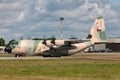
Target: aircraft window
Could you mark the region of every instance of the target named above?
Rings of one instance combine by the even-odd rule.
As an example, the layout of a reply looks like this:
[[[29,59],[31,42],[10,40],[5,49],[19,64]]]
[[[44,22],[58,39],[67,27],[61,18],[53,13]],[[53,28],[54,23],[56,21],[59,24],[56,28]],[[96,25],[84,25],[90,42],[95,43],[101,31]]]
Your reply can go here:
[[[15,45],[18,45],[18,42],[17,41],[12,43]]]

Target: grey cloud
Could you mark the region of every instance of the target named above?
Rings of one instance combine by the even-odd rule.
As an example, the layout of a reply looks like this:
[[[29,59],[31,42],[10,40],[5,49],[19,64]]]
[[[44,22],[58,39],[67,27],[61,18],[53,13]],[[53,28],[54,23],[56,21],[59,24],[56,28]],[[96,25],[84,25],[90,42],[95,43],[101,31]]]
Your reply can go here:
[[[5,2],[2,0],[0,3],[1,4],[3,3],[8,6],[11,5],[14,5],[11,8],[6,7],[4,10],[1,5],[0,12],[0,18],[2,18],[2,20],[0,20],[1,28],[5,28],[1,34],[2,35],[8,35],[4,37],[6,38],[7,40],[10,35],[12,39],[13,38],[17,38],[17,39],[21,36],[28,36],[32,37],[41,36],[41,37],[45,35],[47,36],[56,35],[60,35],[60,22],[59,17],[62,16],[65,18],[63,22],[63,29],[65,38],[71,37],[72,35],[80,38],[85,37],[87,33],[88,34],[94,20],[97,16],[102,16],[105,18],[106,22],[106,27],[108,30],[107,34],[112,28],[114,31],[118,31],[115,29],[119,29],[118,27],[120,26],[119,21],[120,21],[119,4],[117,3],[112,4],[107,2],[107,0],[88,0],[88,2],[87,4],[87,0],[6,0],[6,2]],[[119,36],[119,32],[114,33],[116,34],[111,34]],[[115,26],[115,28],[112,27]],[[108,36],[110,35],[111,36],[109,33]],[[16,5],[13,4],[18,4]],[[85,36],[82,35],[84,35],[85,33]]]

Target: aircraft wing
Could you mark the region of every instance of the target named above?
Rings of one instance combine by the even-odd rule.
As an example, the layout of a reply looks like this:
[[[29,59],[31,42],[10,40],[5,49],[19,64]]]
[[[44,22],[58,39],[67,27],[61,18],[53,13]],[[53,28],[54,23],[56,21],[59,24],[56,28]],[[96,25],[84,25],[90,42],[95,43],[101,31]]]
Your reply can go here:
[[[81,40],[75,39],[69,39],[71,40],[66,40],[64,41],[65,45],[69,44],[82,43],[87,41],[91,41],[88,39]]]

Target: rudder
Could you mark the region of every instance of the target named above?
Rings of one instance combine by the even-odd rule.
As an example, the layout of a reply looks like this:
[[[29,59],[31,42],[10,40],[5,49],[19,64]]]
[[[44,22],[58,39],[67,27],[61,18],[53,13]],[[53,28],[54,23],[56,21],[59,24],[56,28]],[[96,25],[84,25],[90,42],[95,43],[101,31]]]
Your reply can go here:
[[[104,42],[108,41],[107,40],[105,28],[105,25],[103,17],[97,17],[90,31],[90,35],[88,36],[90,36],[90,40],[95,43]]]

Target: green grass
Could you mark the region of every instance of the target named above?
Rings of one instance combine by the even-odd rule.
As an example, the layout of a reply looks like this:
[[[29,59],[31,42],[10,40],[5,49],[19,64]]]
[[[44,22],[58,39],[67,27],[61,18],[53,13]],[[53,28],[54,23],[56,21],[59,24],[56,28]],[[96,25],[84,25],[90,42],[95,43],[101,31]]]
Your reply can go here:
[[[3,55],[1,52],[0,57],[14,57],[14,55],[12,54],[3,53]]]
[[[73,59],[75,60],[69,59],[49,59],[51,60],[47,59],[49,60],[0,60],[0,78],[3,80],[119,80],[120,78],[120,65],[119,61],[103,60],[83,60]]]

